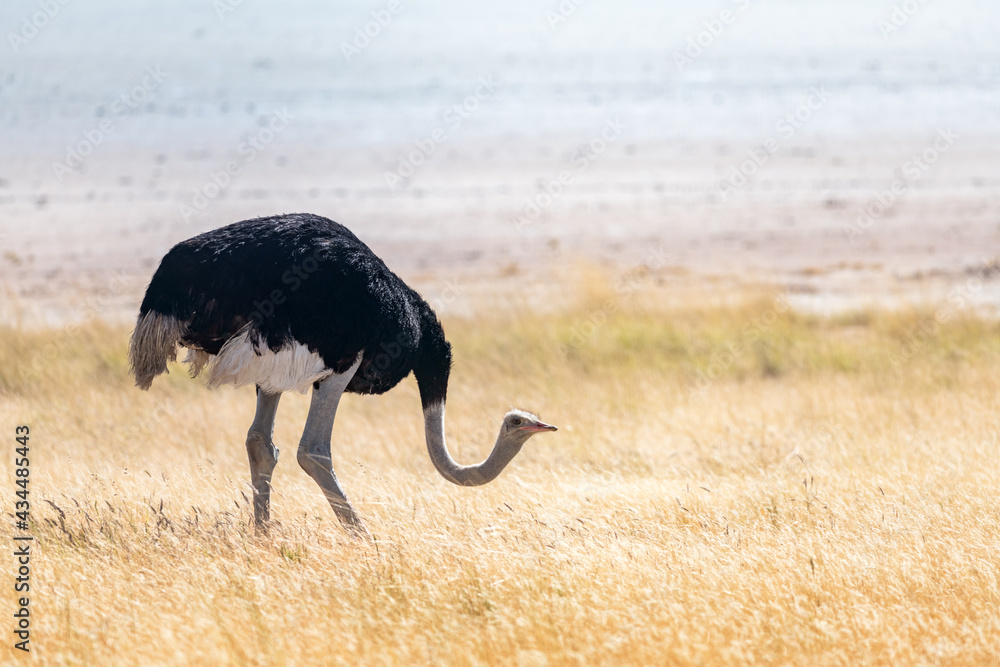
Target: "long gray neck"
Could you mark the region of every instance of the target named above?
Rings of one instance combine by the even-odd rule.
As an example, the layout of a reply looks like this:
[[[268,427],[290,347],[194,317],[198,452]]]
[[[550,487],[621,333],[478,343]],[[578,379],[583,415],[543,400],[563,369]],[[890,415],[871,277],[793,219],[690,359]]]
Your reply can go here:
[[[499,437],[487,459],[480,464],[470,465],[461,465],[452,458],[446,445],[444,433],[444,402],[430,404],[424,411],[426,443],[430,457],[438,472],[446,479],[457,485],[468,486],[476,486],[485,484],[495,479],[517,454],[524,442],[506,441]]]

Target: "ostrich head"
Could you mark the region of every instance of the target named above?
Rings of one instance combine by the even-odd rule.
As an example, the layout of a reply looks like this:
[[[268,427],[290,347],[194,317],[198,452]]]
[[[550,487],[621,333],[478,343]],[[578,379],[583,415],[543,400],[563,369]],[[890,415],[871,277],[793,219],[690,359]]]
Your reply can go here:
[[[429,405],[425,409],[425,429],[428,451],[433,463],[440,474],[453,483],[464,486],[476,486],[484,484],[496,478],[504,468],[518,453],[527,440],[534,434],[545,431],[556,431],[557,427],[542,422],[533,414],[519,410],[512,410],[504,416],[493,450],[484,462],[473,465],[460,465],[450,456],[444,437],[444,402]]]
[[[537,416],[525,411],[513,409],[504,416],[501,427],[499,439],[514,444],[523,445],[526,440],[536,433],[550,431],[557,431],[558,427],[541,422]]]

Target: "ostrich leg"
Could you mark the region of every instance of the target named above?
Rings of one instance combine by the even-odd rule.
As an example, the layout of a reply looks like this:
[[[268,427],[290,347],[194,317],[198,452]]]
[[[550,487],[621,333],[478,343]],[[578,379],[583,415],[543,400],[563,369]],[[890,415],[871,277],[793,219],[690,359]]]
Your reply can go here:
[[[356,372],[361,360],[361,355],[345,373],[332,375],[321,381],[314,390],[306,423],[297,453],[297,460],[301,467],[317,482],[340,521],[349,533],[370,539],[368,532],[340,486],[332,468],[331,449],[332,428],[340,398]]]
[[[257,387],[257,406],[254,420],[247,434],[246,445],[249,460],[253,492],[254,516],[255,526],[259,529],[264,528],[269,520],[269,501],[271,485],[271,476],[278,459],[279,450],[275,446],[272,440],[275,416],[281,394],[267,394]]]

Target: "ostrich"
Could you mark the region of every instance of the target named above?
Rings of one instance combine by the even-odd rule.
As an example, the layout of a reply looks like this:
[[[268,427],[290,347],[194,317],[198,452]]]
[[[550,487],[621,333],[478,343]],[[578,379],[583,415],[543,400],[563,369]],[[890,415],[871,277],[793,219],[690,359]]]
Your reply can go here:
[[[257,386],[256,413],[246,439],[253,493],[255,526],[261,530],[269,522],[270,479],[280,454],[271,437],[281,392],[314,390],[297,454],[298,464],[316,481],[348,533],[368,537],[367,530],[339,484],[331,464],[331,432],[342,393],[383,394],[414,371],[422,404],[427,448],[435,468],[446,480],[462,486],[479,486],[495,479],[534,433],[558,430],[529,413],[514,409],[504,416],[494,448],[483,463],[461,466],[449,455],[444,432],[445,403],[452,353],[438,318],[428,304],[345,226],[313,214],[292,214],[241,221],[194,237],[173,247],[163,258],[146,291],[130,342],[129,361],[137,386],[145,391],[175,357],[178,345],[186,347],[192,378],[205,370],[210,388],[225,384]]]

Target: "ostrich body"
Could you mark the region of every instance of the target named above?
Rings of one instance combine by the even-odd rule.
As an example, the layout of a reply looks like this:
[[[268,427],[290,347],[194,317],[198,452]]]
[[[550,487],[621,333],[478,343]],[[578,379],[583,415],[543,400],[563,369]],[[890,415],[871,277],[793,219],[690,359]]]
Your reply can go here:
[[[297,457],[298,464],[317,482],[343,525],[351,532],[368,534],[341,487],[331,466],[331,431],[342,393],[382,394],[413,372],[416,377],[424,414],[426,443],[433,464],[444,478],[461,486],[483,485],[497,477],[533,433],[557,430],[526,412],[514,410],[505,415],[493,451],[480,465],[460,465],[450,456],[444,437],[445,404],[452,352],[437,317],[428,304],[346,227],[325,218],[304,213],[239,221],[176,244],[163,258],[146,291],[130,343],[129,362],[138,387],[148,389],[155,376],[166,371],[168,360],[175,360],[177,345],[186,347],[193,377],[205,370],[209,386],[255,384],[257,391],[257,410],[246,439],[254,497],[254,519],[259,528],[269,521],[270,478],[279,456],[271,436],[281,392],[314,390]]]

